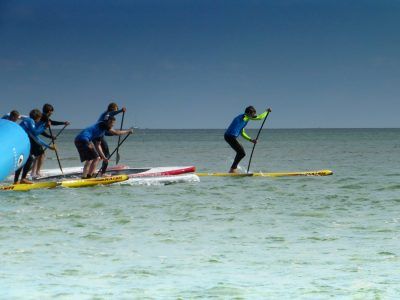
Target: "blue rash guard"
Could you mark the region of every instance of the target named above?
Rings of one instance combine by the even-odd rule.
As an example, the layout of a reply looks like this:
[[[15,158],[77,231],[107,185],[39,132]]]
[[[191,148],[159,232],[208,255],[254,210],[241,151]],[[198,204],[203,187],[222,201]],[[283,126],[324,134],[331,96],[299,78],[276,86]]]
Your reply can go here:
[[[251,139],[246,133],[244,129],[247,124],[249,120],[261,120],[265,118],[267,116],[268,112],[267,111],[253,118],[251,118],[245,114],[241,114],[234,118],[227,130],[226,129],[225,135],[230,136],[237,138],[241,134],[246,140],[251,141]]]
[[[26,117],[27,118],[23,118],[23,119],[19,125],[25,130],[29,137],[30,137],[38,143],[47,148],[49,148],[49,145],[44,142],[39,136],[45,129],[46,124],[35,124],[34,120],[32,118]]]
[[[10,113],[6,114],[2,117],[2,119],[9,120],[10,120],[11,116],[10,117]]]
[[[99,122],[83,130],[76,136],[75,141],[88,143],[91,142],[96,139],[103,137],[104,135],[108,129],[105,123],[103,122]]]

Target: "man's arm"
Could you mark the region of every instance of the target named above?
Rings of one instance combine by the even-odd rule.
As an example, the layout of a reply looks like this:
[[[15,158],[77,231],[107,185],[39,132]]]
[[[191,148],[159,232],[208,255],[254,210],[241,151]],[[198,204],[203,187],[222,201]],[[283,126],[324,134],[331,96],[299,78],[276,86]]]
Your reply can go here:
[[[67,125],[71,124],[67,121],[58,121],[50,120],[50,124],[53,126]]]
[[[98,154],[100,155],[101,159],[106,160],[107,162],[108,158],[104,155],[101,145],[101,141],[96,141],[94,145],[95,145],[95,148]]]
[[[40,134],[43,136],[47,138],[50,138],[51,140],[52,136],[50,134],[45,131],[44,131]]]
[[[251,137],[247,135],[247,134],[243,128],[241,132],[242,137],[248,141],[252,141]]]
[[[126,108],[124,107],[119,110],[115,111],[113,111],[108,113],[110,117],[111,116],[114,116],[120,114],[121,112],[125,112],[126,110]]]
[[[133,133],[133,129],[125,130],[119,130],[111,129],[107,131],[109,134],[110,135],[125,135],[123,134]]]

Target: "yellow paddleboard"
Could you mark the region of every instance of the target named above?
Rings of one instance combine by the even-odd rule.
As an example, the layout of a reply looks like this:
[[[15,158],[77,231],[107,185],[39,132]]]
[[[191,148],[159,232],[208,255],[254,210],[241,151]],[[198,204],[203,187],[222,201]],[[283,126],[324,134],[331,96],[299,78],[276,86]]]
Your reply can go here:
[[[330,170],[319,170],[315,171],[310,171],[288,172],[270,172],[262,173],[264,172],[250,173],[196,173],[196,175],[201,176],[205,176],[226,177],[277,177],[298,176],[326,176],[331,175],[334,173]]]
[[[58,183],[63,187],[74,188],[86,187],[100,185],[106,185],[115,183],[125,181],[129,179],[128,175],[118,175],[116,176],[104,177],[85,179],[69,180],[65,180]]]
[[[38,183],[26,184],[15,184],[7,186],[0,186],[0,190],[4,190],[21,191],[27,191],[37,189],[44,189],[53,188],[57,186],[59,184],[56,182],[36,182]]]

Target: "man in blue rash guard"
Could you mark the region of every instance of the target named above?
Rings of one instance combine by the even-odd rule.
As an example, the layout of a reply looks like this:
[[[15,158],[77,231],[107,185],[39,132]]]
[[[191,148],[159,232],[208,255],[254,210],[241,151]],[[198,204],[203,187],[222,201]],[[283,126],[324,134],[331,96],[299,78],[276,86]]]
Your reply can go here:
[[[228,173],[237,173],[237,168],[239,163],[246,155],[245,151],[243,147],[237,139],[240,134],[247,140],[255,144],[257,143],[257,140],[250,138],[246,133],[244,129],[247,124],[249,120],[263,120],[267,116],[271,109],[269,108],[263,113],[257,116],[255,108],[252,106],[248,106],[245,110],[245,114],[241,114],[234,118],[224,135],[225,141],[236,151],[236,155],[233,163]]]
[[[113,127],[115,123],[115,118],[111,116],[105,121],[99,122],[83,130],[76,136],[75,141],[75,145],[79,153],[81,162],[85,162],[82,177],[84,179],[93,177],[95,170],[100,158],[104,161],[108,161],[108,157],[103,153],[101,145],[101,139],[107,131],[111,135],[122,135],[132,133],[134,129],[124,130],[114,130]]]
[[[112,102],[108,106],[107,110],[101,114],[98,120],[98,122],[107,121],[109,117],[113,117],[122,112],[126,112],[126,108],[124,106],[122,109],[118,110],[118,106],[117,104]],[[104,154],[107,158],[110,154],[108,144],[103,135],[99,140]],[[105,173],[108,166],[108,160],[103,160],[101,170],[101,174]],[[104,135],[109,136],[113,135],[106,132]]]
[[[39,123],[48,124],[52,126],[67,125],[71,124],[67,121],[55,121],[51,119],[50,118],[54,111],[54,107],[50,104],[47,103],[43,105],[42,110],[42,116]],[[44,151],[41,155],[36,158],[33,164],[32,170],[31,173],[32,178],[36,178],[40,177],[40,171],[44,161],[45,157],[45,153]],[[49,126],[42,128],[41,136],[42,135],[47,138],[52,138],[52,136],[44,130]]]
[[[14,184],[18,183],[20,173],[22,172],[20,183],[33,183],[26,179],[28,173],[32,165],[33,160],[44,152],[43,147],[55,150],[54,146],[47,145],[39,136],[42,131],[48,124],[42,123],[38,125],[38,123],[41,118],[42,114],[38,109],[35,109],[30,112],[29,117],[24,117],[20,125],[25,131],[28,135],[30,142],[30,154],[26,163],[22,168],[18,169],[15,173],[14,180]]]
[[[9,113],[5,114],[2,118],[3,119],[10,120],[8,121],[16,122],[20,119],[22,118],[20,117],[27,117],[25,116],[21,116],[17,110],[13,110]]]

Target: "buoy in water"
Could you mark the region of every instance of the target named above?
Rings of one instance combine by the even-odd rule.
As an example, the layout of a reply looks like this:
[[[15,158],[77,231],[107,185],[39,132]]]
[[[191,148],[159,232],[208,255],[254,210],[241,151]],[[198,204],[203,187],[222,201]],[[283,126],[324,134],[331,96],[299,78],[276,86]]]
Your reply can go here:
[[[30,142],[27,133],[18,124],[4,119],[0,119],[0,180],[4,180],[8,176],[14,172],[25,164],[28,158],[30,151]]]

